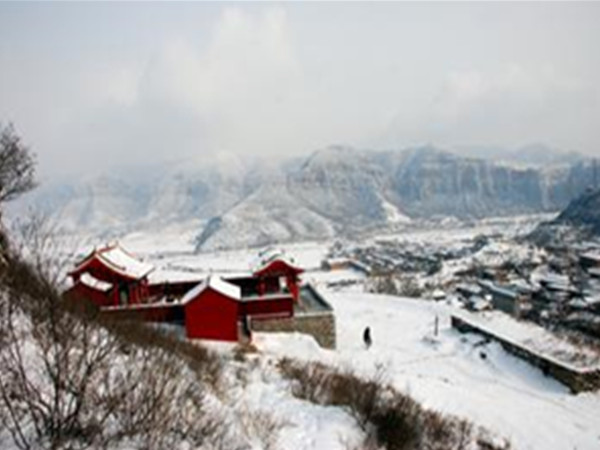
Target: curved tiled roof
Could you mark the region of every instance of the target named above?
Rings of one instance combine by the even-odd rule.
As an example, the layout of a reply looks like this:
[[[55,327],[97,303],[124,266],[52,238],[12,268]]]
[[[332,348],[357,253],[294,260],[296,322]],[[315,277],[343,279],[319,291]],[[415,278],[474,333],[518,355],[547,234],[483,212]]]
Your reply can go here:
[[[110,270],[129,278],[136,279],[140,279],[144,277],[154,270],[153,264],[146,263],[138,259],[125,250],[118,244],[114,244],[100,249],[96,249],[77,266],[71,273],[75,273],[83,271],[88,264],[94,259],[98,261]]]

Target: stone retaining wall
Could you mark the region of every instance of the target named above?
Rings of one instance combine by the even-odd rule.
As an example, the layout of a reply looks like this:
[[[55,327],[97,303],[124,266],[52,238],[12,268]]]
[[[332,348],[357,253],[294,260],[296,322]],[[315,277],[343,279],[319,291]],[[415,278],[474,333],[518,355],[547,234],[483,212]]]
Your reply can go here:
[[[506,351],[525,360],[536,367],[542,370],[544,374],[552,377],[570,388],[573,393],[600,389],[600,369],[579,369],[565,365],[563,365],[556,361],[547,358],[523,347],[510,342],[456,316],[451,316],[451,326],[464,333],[471,332],[475,332],[501,344]]]
[[[336,336],[335,317],[332,312],[320,313],[298,314],[293,317],[270,319],[262,319],[254,318],[251,320],[250,327],[252,331],[263,332],[298,332],[308,334],[314,337],[321,347],[331,349],[335,349],[336,345]]]

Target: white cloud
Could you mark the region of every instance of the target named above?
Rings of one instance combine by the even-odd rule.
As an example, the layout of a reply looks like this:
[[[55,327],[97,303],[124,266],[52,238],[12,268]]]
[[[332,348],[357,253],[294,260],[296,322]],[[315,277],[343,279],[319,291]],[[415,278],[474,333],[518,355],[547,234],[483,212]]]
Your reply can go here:
[[[308,131],[305,127],[310,110],[304,103],[306,93],[301,68],[289,43],[285,11],[278,8],[269,8],[257,14],[251,14],[237,8],[226,8],[218,21],[204,50],[200,44],[183,37],[170,37],[145,65],[133,62],[129,65],[104,66],[96,64],[91,76],[85,77],[83,87],[89,94],[80,96],[88,103],[80,106],[83,113],[62,137],[80,135],[76,150],[70,140],[62,144],[74,167],[78,167],[82,160],[93,160],[101,166],[118,162],[135,162],[141,159],[195,155],[201,158],[212,152],[225,151],[255,154],[272,155],[288,148],[296,152],[300,149],[294,143],[294,137]]]
[[[480,144],[520,145],[529,141],[544,141],[559,147],[597,153],[596,119],[600,114],[599,98],[600,54],[596,51],[598,6],[496,4],[485,8],[476,5],[340,4],[315,5],[297,4],[131,4],[0,7],[0,121],[12,120],[38,153],[42,171],[106,169],[111,164],[149,162],[193,156],[206,161],[219,152],[266,156],[305,153],[335,142],[368,147],[397,147],[432,142],[443,145]],[[21,12],[10,15],[11,8]]]
[[[567,148],[588,151],[596,140],[596,127],[591,118],[600,115],[600,103],[596,87],[558,70],[552,66],[538,67],[509,63],[493,71],[474,70],[453,72],[447,75],[441,87],[432,100],[410,118],[397,116],[391,127],[390,133],[396,136],[400,135],[418,142],[434,142],[448,146],[470,144],[518,146],[528,142],[546,141]]]

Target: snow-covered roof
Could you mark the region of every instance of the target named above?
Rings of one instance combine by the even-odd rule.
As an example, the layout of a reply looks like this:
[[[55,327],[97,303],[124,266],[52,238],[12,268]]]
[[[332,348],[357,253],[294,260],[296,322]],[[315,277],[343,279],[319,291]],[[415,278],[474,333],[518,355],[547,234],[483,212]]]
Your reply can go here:
[[[181,300],[181,303],[186,303],[201,294],[206,289],[210,288],[230,298],[237,300],[241,300],[241,289],[240,287],[228,282],[219,276],[211,275],[185,294]]]
[[[350,263],[349,262],[349,259],[344,257],[337,257],[333,258],[330,258],[326,259],[326,262],[331,265],[346,264]]]
[[[580,255],[581,258],[583,258],[594,261],[600,262],[600,250],[592,250],[587,252]]]
[[[446,297],[446,293],[442,290],[440,289],[435,289],[432,294],[432,298],[437,299],[442,299]]]
[[[259,253],[257,261],[253,265],[254,269],[253,272],[255,273],[260,272],[269,266],[273,262],[278,260],[283,262],[289,266],[299,271],[304,271],[296,265],[294,260],[290,257],[283,251],[276,249],[270,248]]]
[[[598,293],[590,295],[589,295],[585,297],[585,300],[588,305],[600,305],[600,294]]]
[[[598,278],[600,278],[600,268],[592,268],[588,270],[588,274],[591,276]]]
[[[469,299],[469,303],[472,309],[476,311],[482,311],[488,309],[492,308],[491,307],[490,301],[486,299],[479,296],[474,296]]]
[[[77,272],[84,268],[90,260],[95,258],[110,269],[124,276],[136,279],[141,279],[155,269],[152,264],[146,263],[138,259],[125,250],[118,244],[113,244],[100,249],[96,249],[82,262],[78,266],[73,272]]]
[[[206,276],[206,273],[202,273],[165,269],[159,269],[150,273],[148,278],[149,284],[185,283],[192,283],[194,282],[199,283],[203,281]]]
[[[358,261],[353,259],[348,263],[355,269],[359,271],[361,271],[367,274],[370,274],[371,270],[371,268],[365,264],[360,261]]]
[[[513,299],[518,297],[520,294],[509,286],[501,286],[487,280],[483,280],[478,283],[487,291],[492,294],[500,295],[506,297],[513,298]]]
[[[482,293],[482,289],[479,285],[471,284],[461,283],[456,286],[456,291],[460,292],[464,292],[469,294],[472,295],[479,295]]]
[[[105,292],[111,289],[113,286],[112,284],[98,279],[94,277],[88,273],[83,273],[79,279],[81,283],[93,289]]]
[[[565,285],[569,285],[570,283],[569,277],[566,275],[561,275],[553,272],[549,272],[539,277],[539,282],[543,284]]]
[[[513,280],[510,284],[511,287],[515,289],[519,292],[521,293],[528,294],[532,293],[535,289],[531,284],[526,281],[521,279],[516,279],[518,280]]]
[[[114,247],[98,252],[98,256],[110,265],[116,268],[126,274],[131,275],[137,278],[141,278],[151,272],[154,268],[153,264],[146,263],[136,258],[118,245],[115,245]]]

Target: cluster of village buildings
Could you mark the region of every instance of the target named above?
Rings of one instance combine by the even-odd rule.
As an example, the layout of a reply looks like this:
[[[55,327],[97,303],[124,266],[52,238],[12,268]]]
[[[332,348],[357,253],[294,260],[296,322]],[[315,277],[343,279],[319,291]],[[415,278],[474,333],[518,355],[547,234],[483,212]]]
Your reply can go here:
[[[427,299],[446,300],[459,306],[451,316],[451,325],[460,332],[475,333],[483,337],[485,342],[496,341],[507,351],[535,366],[576,392],[600,389],[600,370],[597,350],[600,337],[600,248],[591,244],[559,249],[518,249],[517,256],[503,254],[504,245],[487,248],[483,259],[479,253],[494,237],[478,237],[465,240],[457,245],[442,246],[393,241],[377,241],[364,246],[334,245],[321,267],[325,270],[346,270],[362,274],[362,280],[351,277],[334,281],[333,289],[363,282],[365,288],[388,294],[413,296],[398,288],[407,276],[419,281],[421,290],[416,295]]]
[[[547,326],[577,330],[592,337],[600,338],[600,250],[586,248],[579,251],[571,249],[569,257],[554,255],[544,267],[538,267],[533,270],[514,268],[512,275],[501,274],[503,281],[498,281],[498,273],[493,270],[485,270],[477,280],[465,283],[459,283],[456,287],[456,291],[469,309],[476,311],[491,309],[498,309],[520,319],[526,319]]]
[[[455,298],[471,311],[500,310],[517,318],[529,320],[545,326],[568,328],[579,331],[596,338],[600,338],[600,247],[593,244],[546,249],[543,262],[528,257],[513,261],[505,260],[500,264],[480,262],[477,266],[471,266],[442,277],[437,276],[444,265],[471,258],[488,245],[493,236],[477,236],[459,246],[433,246],[427,247],[392,241],[378,241],[365,246],[350,247],[338,243],[331,248],[331,257],[323,262],[323,269],[332,270],[343,268],[357,271],[372,279],[386,273],[399,278],[412,274],[423,281],[423,296],[438,300]],[[343,281],[335,281],[342,286]]]

